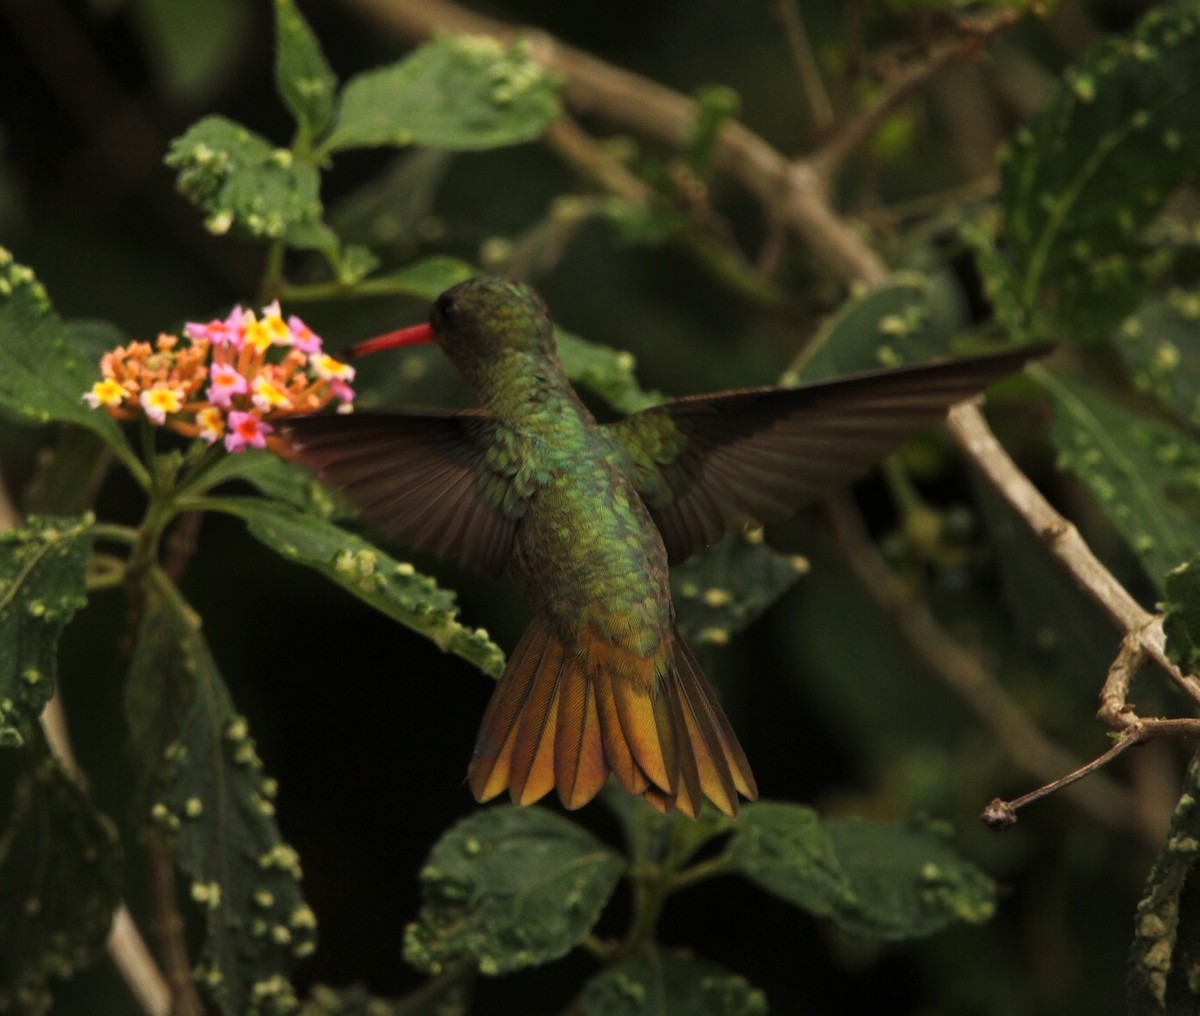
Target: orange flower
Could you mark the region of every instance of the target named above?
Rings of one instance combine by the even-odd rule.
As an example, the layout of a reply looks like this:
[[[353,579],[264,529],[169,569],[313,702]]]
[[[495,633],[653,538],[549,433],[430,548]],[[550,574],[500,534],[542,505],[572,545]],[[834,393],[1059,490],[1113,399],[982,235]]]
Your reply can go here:
[[[222,439],[227,451],[235,452],[273,442],[270,420],[319,411],[336,398],[348,410],[353,399],[353,369],[322,352],[322,340],[295,315],[284,320],[277,301],[262,310],[262,317],[236,306],[227,319],[186,323],[183,337],[162,333],[154,345],[137,341],[103,354],[100,364],[102,376],[82,398],[93,408],[102,408],[118,419],[147,418],[151,423],[212,444]],[[283,356],[268,360],[273,349],[284,348]]]

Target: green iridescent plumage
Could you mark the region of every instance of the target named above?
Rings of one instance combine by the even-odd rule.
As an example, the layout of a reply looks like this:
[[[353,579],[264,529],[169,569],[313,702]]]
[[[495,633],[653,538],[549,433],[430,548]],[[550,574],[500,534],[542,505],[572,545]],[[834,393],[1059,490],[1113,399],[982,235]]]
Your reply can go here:
[[[460,284],[437,299],[425,338],[436,340],[473,391],[479,408],[461,413],[388,414],[297,420],[287,430],[298,455],[360,506],[364,516],[397,540],[495,575],[508,567],[536,616],[512,654],[483,720],[467,778],[477,798],[484,801],[508,788],[515,803],[528,804],[555,788],[566,806],[579,807],[597,793],[610,771],[629,792],[643,795],[657,808],[697,815],[705,796],[727,814],[736,814],[738,793],[753,798],[757,791],[745,755],[688,647],[675,630],[667,569],[740,526],[787,516],[828,489],[850,481],[915,431],[941,419],[947,408],[1021,366],[1034,350],[862,376],[798,388],[747,390],[681,399],[602,426],[575,394],[556,355],[552,322],[542,301],[526,286],[486,276]]]

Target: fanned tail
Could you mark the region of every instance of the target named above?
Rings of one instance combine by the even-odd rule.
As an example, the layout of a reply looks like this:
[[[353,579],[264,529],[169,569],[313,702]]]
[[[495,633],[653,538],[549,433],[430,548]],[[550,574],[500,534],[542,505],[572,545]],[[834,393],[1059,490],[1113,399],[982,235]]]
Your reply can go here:
[[[758,793],[748,762],[729,723],[684,639],[676,631],[645,657],[618,646],[588,626],[564,639],[544,615],[538,615],[517,645],[485,713],[468,772],[470,788],[478,801],[487,801],[507,789],[515,805],[529,805],[555,788],[567,809],[582,807],[598,793],[611,771],[626,791],[643,796],[661,812],[677,809],[696,818],[706,797],[725,814],[737,815],[739,793],[752,800]]]

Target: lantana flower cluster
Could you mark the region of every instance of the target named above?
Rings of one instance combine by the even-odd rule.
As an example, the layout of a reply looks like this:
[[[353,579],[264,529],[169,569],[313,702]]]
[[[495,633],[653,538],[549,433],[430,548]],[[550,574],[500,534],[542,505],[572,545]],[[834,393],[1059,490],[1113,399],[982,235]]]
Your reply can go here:
[[[226,319],[185,325],[183,337],[162,333],[154,344],[136,341],[108,352],[101,358],[101,379],[82,397],[92,408],[104,408],[117,419],[145,418],[151,423],[212,444],[222,441],[229,453],[275,445],[273,421],[289,416],[313,414],[337,399],[339,412],[352,409],[354,369],[323,352],[321,339],[298,316],[283,317],[276,301],[256,313],[237,306]]]

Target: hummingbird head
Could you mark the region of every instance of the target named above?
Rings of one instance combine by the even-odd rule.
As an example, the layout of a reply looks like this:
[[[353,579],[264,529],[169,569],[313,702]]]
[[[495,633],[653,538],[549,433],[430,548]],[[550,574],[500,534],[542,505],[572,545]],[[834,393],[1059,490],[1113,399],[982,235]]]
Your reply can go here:
[[[470,385],[478,390],[514,353],[551,358],[555,356],[554,328],[546,305],[530,286],[492,276],[479,276],[455,285],[440,295],[434,303],[428,323],[385,334],[358,344],[348,354],[355,357],[394,347],[435,341]]]
[[[430,317],[430,326],[435,340],[458,369],[468,377],[477,370],[502,361],[510,353],[553,355],[555,348],[553,326],[545,304],[532,288],[520,283],[489,276],[480,276],[461,283],[444,292],[435,302]]]

